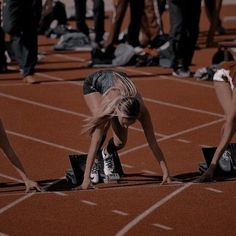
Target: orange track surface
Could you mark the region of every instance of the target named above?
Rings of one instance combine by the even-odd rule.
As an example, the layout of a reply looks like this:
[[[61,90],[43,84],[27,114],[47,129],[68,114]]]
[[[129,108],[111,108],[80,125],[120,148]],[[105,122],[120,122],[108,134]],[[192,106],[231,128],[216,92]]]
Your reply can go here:
[[[80,135],[81,126],[85,117],[89,114],[82,95],[82,85],[84,77],[97,69],[86,67],[86,62],[90,57],[89,53],[79,52],[53,52],[52,46],[58,41],[39,36],[40,51],[45,53],[45,57],[37,67],[37,78],[40,83],[33,85],[25,85],[17,71],[4,75],[0,75],[0,116],[4,123],[10,140],[22,161],[29,176],[45,185],[51,185],[49,192],[25,194],[24,187],[15,171],[0,153],[0,235],[110,235],[235,235],[236,185],[235,179],[205,184],[192,184],[191,179],[197,176],[198,163],[203,161],[201,146],[217,145],[222,124],[223,112],[216,98],[212,82],[198,81],[193,78],[177,79],[171,76],[171,70],[158,67],[120,67],[115,69],[126,72],[139,88],[151,113],[156,132],[156,136],[168,162],[171,174],[182,179],[184,183],[160,186],[161,171],[147,145],[139,123],[130,129],[128,145],[120,153],[120,158],[127,176],[119,184],[98,184],[96,190],[76,191],[69,189],[64,180],[65,171],[70,167],[68,155],[75,152],[87,152],[90,138]],[[217,48],[205,48],[204,44],[208,27],[203,10],[201,21],[199,44],[201,49],[196,51],[191,70],[210,65],[212,56]],[[235,38],[236,21],[224,21],[224,25],[229,33],[225,35],[215,37],[215,41]],[[236,5],[223,6],[222,17],[235,15]],[[168,17],[165,13],[164,21],[168,30]]]

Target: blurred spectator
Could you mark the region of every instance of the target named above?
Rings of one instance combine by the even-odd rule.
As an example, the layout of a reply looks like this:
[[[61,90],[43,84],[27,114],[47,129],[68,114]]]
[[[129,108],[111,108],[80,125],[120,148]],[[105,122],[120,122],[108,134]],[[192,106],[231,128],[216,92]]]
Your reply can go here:
[[[103,0],[93,0],[93,11],[94,17],[93,15],[94,22],[94,26],[95,38],[94,40],[97,45],[98,45],[99,47],[103,40],[104,30],[104,21],[105,17],[104,2]],[[90,38],[89,33],[89,28],[87,24],[86,23],[86,4],[87,0],[74,0],[75,5],[76,23],[76,24],[78,31],[83,33],[89,38]]]
[[[204,0],[205,8],[207,17],[208,17],[209,22],[211,22],[212,21],[214,16],[216,13],[216,4],[215,0]],[[216,21],[217,19],[216,27],[217,25],[216,29],[219,34],[225,34],[225,29],[222,25],[222,22],[218,14]]]
[[[173,75],[179,77],[190,77],[190,72],[189,67],[191,64],[194,53],[196,43],[198,38],[199,28],[199,23],[201,11],[201,0],[193,0],[189,1],[183,0],[168,0],[169,7],[170,21],[170,35],[169,46],[163,50],[160,51],[160,66],[164,62],[169,66],[173,68]]]
[[[43,5],[42,14],[39,25],[39,29],[38,30],[39,34],[44,34],[49,37],[59,37],[63,34],[67,32],[67,16],[66,11],[65,4],[59,1],[51,0],[46,0],[44,4]]]
[[[158,16],[160,16],[160,14],[157,16],[156,11],[159,11],[157,4],[155,5],[153,0],[144,0],[144,10],[141,22],[140,41],[142,45],[142,46],[146,46],[151,43],[157,38],[160,33],[161,29],[160,23],[160,19],[158,19]]]
[[[106,48],[113,47],[115,43],[116,45],[118,42],[119,35],[125,14],[129,4],[130,10],[130,20],[128,28],[127,40],[130,45],[137,48],[140,46],[139,37],[141,23],[141,19],[143,14],[144,4],[144,0],[115,0],[114,2],[115,8],[112,21],[112,24],[110,28],[111,29],[109,33],[108,39],[105,41],[104,46]]]
[[[3,73],[7,72],[7,65],[5,53],[5,37],[4,32],[1,26],[1,8],[2,10],[1,1],[0,3],[0,73]]]
[[[42,0],[5,0],[3,8],[3,30],[11,36],[11,40],[12,50],[14,51],[15,57],[22,71],[24,82],[28,83],[32,83],[36,82],[33,76],[35,71],[35,67],[37,62],[38,48],[38,41],[37,37],[38,25],[41,15],[42,5]]]
[[[140,42],[143,47],[149,46],[152,48],[158,48],[168,40],[168,37],[164,32],[162,24],[161,13],[159,9],[159,7],[164,7],[160,5],[160,0],[156,1],[152,0],[144,0],[144,8],[143,15],[141,21]]]

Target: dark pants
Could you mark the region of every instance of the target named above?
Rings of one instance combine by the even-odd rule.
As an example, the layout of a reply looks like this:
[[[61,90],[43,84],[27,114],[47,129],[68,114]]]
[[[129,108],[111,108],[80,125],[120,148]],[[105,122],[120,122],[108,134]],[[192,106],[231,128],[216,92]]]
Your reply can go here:
[[[207,18],[208,16],[209,21],[212,21],[216,10],[216,5],[215,0],[204,0],[205,7]],[[216,26],[219,27],[223,24],[222,23],[220,17],[218,17]]]
[[[41,16],[42,6],[42,0],[5,0],[6,3],[3,9],[3,27],[6,32],[10,34],[12,42],[12,49],[15,55],[15,57],[20,67],[23,71],[24,76],[34,74],[34,69],[37,62],[38,46],[37,33],[39,21]]]
[[[1,26],[1,7],[0,9],[0,73],[3,70],[5,70],[7,66],[5,54],[5,40],[4,36],[5,38],[4,32]]]
[[[139,38],[140,29],[141,23],[141,19],[143,14],[144,4],[144,0],[118,0],[116,5],[115,8],[115,13],[109,36],[104,46],[107,48],[118,42],[118,39],[120,31],[127,8],[128,10],[128,5],[130,2],[130,20],[128,28],[128,33],[127,40],[129,44],[135,47],[140,45]]]
[[[99,42],[98,43],[102,40],[103,40],[104,30],[104,18],[105,20],[104,11],[104,1],[102,0],[93,0],[93,4],[94,24],[95,38],[95,42]],[[86,23],[86,0],[74,0],[75,5],[76,17],[76,21],[77,29],[89,37],[89,29]]]
[[[196,44],[198,38],[199,28],[199,23],[201,11],[201,0],[169,0],[170,27],[170,47],[167,49],[169,54],[169,58],[172,60],[171,64],[173,68],[182,67],[187,70],[190,65],[193,57]]]

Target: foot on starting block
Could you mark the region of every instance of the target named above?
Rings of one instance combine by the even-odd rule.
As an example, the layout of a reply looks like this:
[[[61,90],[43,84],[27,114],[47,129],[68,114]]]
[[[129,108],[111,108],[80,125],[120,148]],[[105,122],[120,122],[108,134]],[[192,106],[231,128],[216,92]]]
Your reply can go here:
[[[117,173],[112,173],[114,174],[106,175],[103,177],[103,182],[107,184],[108,183],[118,183],[116,182],[120,179],[120,175]]]

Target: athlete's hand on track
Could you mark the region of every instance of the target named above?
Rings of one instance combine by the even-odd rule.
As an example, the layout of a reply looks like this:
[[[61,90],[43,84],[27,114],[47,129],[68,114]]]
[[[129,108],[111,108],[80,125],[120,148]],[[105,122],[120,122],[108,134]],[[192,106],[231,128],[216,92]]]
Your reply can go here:
[[[171,177],[168,175],[163,175],[162,181],[161,184],[162,185],[166,183],[168,183],[166,184],[172,183]]]
[[[83,185],[81,185],[75,189],[84,190],[91,189],[95,189],[95,188],[91,182],[90,180],[84,180],[82,184]]]
[[[196,182],[202,183],[205,182],[211,182],[213,179],[213,173],[208,169],[203,175],[196,180]]]
[[[32,190],[35,190],[40,192],[44,191],[38,184],[38,183],[29,179],[27,180],[25,180],[25,184],[26,188],[25,192],[28,193]]]

